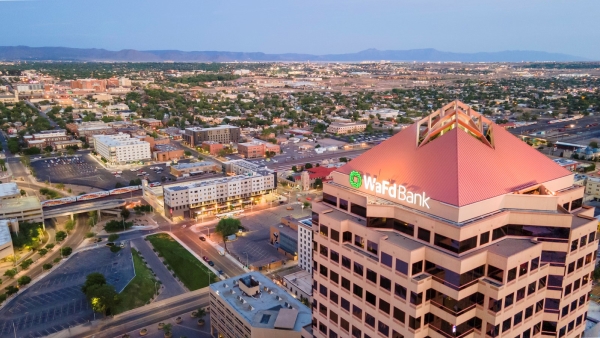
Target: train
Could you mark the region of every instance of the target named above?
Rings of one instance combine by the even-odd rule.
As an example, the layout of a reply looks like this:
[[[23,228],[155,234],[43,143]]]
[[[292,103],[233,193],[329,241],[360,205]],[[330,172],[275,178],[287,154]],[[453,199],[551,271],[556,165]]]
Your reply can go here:
[[[48,200],[41,202],[42,207],[49,207],[85,201],[102,198],[108,196],[123,194],[128,193],[142,189],[142,185],[137,185],[135,186],[131,186],[113,189],[108,191],[95,192],[77,196],[72,196],[58,199]],[[149,184],[150,188],[162,185],[158,182],[154,182]]]
[[[552,124],[563,122],[572,121],[577,120],[583,118],[583,115],[575,115],[575,116],[567,118],[552,120],[547,123]]]

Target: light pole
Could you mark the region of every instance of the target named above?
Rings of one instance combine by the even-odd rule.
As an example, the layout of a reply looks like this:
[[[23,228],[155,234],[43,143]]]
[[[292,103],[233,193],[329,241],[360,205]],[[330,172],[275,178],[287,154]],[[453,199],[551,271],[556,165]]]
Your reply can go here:
[[[155,281],[155,285],[156,295],[158,295],[158,284],[157,286],[158,282],[156,281]]]
[[[14,326],[14,321],[12,321],[12,322],[14,333],[15,338],[17,338],[15,324]]]
[[[246,264],[247,262],[246,267],[247,269],[249,265],[248,255],[247,251],[242,252],[245,253],[247,258],[247,261]]]

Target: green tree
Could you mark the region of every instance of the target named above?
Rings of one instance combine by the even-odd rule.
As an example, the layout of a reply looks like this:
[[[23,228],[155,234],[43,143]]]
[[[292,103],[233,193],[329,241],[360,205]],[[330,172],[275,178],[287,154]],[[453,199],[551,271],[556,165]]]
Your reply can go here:
[[[323,183],[321,178],[316,178],[314,183],[314,187],[317,189],[322,189],[323,187]]]
[[[597,141],[592,141],[589,143],[589,147],[594,148],[599,148],[598,143]]]
[[[184,150],[184,155],[187,157],[191,156],[192,154],[190,151],[186,150],[185,152]]]
[[[72,230],[74,230],[75,226],[75,221],[73,220],[68,220],[65,224],[65,228],[69,234]]]
[[[115,188],[120,188],[124,186],[121,182],[118,182],[115,184]]]
[[[231,218],[226,218],[220,219],[214,231],[222,237],[224,244],[226,250],[226,244],[227,236],[229,236],[236,233],[241,226],[241,223],[239,219]]]
[[[42,257],[46,255],[48,252],[48,250],[43,248],[38,250],[38,254]]]
[[[7,296],[10,296],[18,292],[19,289],[16,287],[12,285],[11,286],[5,287],[6,292]]]
[[[4,276],[8,277],[10,279],[14,278],[17,273],[17,269],[16,268],[14,269],[10,269],[5,271]]]
[[[30,277],[26,275],[25,276],[21,276],[17,281],[17,282],[19,286],[23,286],[29,284],[31,281],[31,277]]]
[[[86,295],[88,290],[91,286],[96,285],[103,285],[107,283],[105,276],[103,274],[96,272],[92,273],[91,273],[86,276],[86,280],[84,284],[81,289],[81,291]]]
[[[163,328],[164,336],[170,336],[172,333],[172,325],[171,323],[167,323],[163,325]]]
[[[119,235],[117,234],[112,234],[108,236],[108,240],[109,242],[113,242],[117,240],[119,237]]]
[[[64,231],[57,231],[55,237],[56,235],[56,241],[59,242],[63,241],[67,236],[67,233]]]
[[[310,163],[306,163],[304,167],[305,169],[309,169],[313,168],[313,165]]]
[[[90,303],[91,306],[94,311],[102,313],[106,316],[107,314],[112,313],[112,309],[118,304],[118,295],[115,289],[112,285],[106,284],[100,285],[92,285],[85,290],[86,297]]]
[[[26,259],[19,265],[23,270],[27,270],[33,263],[33,260],[31,259]]]
[[[68,247],[61,248],[60,253],[61,251],[61,255],[67,257],[65,256],[69,256],[72,252],[72,248],[67,246]]]
[[[45,263],[44,265],[43,263],[43,268],[44,270],[48,270],[52,268],[54,266],[50,263]]]
[[[126,220],[130,216],[130,212],[127,208],[123,207],[121,211],[121,214],[122,218]]]
[[[292,165],[292,171],[294,172],[298,172],[298,168],[294,165],[293,167]]]

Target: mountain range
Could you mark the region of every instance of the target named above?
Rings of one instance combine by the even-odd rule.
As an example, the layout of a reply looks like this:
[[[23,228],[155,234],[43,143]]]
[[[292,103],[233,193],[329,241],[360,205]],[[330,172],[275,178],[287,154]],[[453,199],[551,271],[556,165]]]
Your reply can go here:
[[[369,49],[354,53],[316,55],[296,53],[272,54],[257,52],[197,51],[161,50],[151,50],[141,51],[130,49],[115,51],[103,49],[93,49],[58,47],[0,46],[0,60],[7,61],[71,61],[158,62],[170,61],[177,62],[221,62],[244,61],[286,61],[345,62],[378,61],[382,60],[393,61],[451,62],[518,62],[551,61],[561,62],[574,61],[591,61],[585,58],[567,54],[517,50],[493,52],[460,53],[440,51],[435,49],[385,50]]]

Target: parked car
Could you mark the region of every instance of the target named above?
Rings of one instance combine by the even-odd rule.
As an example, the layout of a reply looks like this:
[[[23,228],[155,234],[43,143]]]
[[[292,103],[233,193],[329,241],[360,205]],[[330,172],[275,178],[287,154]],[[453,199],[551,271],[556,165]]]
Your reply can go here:
[[[206,241],[206,238],[204,236],[200,236],[199,239],[202,241]]]
[[[207,256],[203,256],[203,260],[207,262],[209,261],[209,258]]]
[[[213,262],[209,260],[208,263],[210,266],[214,266],[214,263]]]

